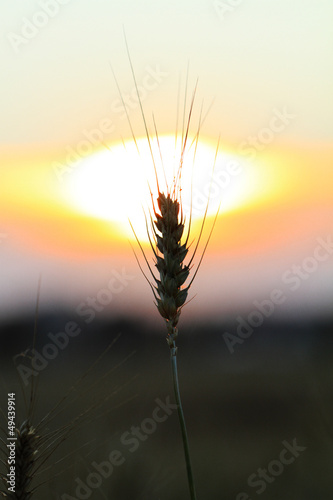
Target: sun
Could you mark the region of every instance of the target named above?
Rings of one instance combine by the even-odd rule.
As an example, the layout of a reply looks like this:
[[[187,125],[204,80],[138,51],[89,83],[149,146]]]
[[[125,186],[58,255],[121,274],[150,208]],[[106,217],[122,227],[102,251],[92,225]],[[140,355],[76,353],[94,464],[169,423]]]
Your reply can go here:
[[[147,241],[146,216],[151,208],[151,193],[155,202],[158,194],[152,154],[154,158],[160,190],[166,192],[167,186],[171,187],[178,170],[181,153],[181,137],[177,142],[174,136],[163,136],[151,141],[152,153],[146,138],[126,142],[98,152],[84,159],[68,177],[66,189],[68,201],[76,210],[97,218],[112,221],[126,238],[135,238],[129,223],[130,221],[141,241]],[[254,173],[247,171],[248,167],[245,160],[234,155],[220,152],[216,156],[216,147],[205,141],[196,142],[193,138],[189,138],[182,169],[181,190],[182,204],[184,215],[188,218],[192,209],[192,219],[203,218],[208,202],[208,215],[215,215],[221,203],[220,212],[222,213],[236,208],[254,196],[254,185],[258,189],[258,179],[253,179]]]

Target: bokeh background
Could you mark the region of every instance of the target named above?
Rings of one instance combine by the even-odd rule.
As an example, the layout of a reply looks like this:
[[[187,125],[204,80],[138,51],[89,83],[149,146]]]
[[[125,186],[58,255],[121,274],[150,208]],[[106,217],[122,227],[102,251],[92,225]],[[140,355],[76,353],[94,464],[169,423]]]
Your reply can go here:
[[[127,219],[132,219],[150,261],[152,254],[142,229],[141,204],[150,203],[145,188],[154,178],[124,34],[126,38],[150,134],[154,136],[155,119],[169,178],[179,156],[179,145],[197,80],[186,160],[194,178],[183,176],[184,197],[193,185],[193,238],[198,234],[209,190],[210,208],[194,264],[198,263],[220,202],[221,207],[211,240],[181,317],[179,344],[180,379],[199,498],[257,498],[256,489],[247,483],[249,476],[278,458],[286,440],[307,448],[259,494],[266,499],[291,498],[300,500],[326,497],[332,489],[332,328],[333,256],[332,99],[332,6],[330,1],[265,1],[121,2],[61,0],[35,2],[30,0],[1,6],[2,59],[1,98],[0,270],[1,357],[1,407],[5,413],[7,392],[16,390],[19,407],[18,422],[25,418],[22,390],[28,395],[32,380],[38,381],[35,421],[39,421],[79,378],[57,419],[49,417],[48,430],[71,421],[85,409],[90,408],[88,419],[79,423],[47,463],[36,498],[75,496],[76,478],[84,480],[93,469],[91,463],[106,460],[111,450],[122,448],[126,460],[86,498],[186,498],[187,490],[179,429],[175,412],[149,435],[132,454],[120,441],[122,434],[151,416],[158,399],[172,398],[170,367],[163,323],[154,306],[151,291],[137,265],[131,246],[141,256]],[[31,363],[36,302],[41,275],[36,349],[44,358],[36,376],[22,378],[22,367]],[[60,348],[45,348],[70,330],[72,322],[80,332]],[[120,333],[119,339],[85,377],[86,370]],[[192,158],[197,128],[201,129],[194,166]],[[133,145],[133,133],[138,140],[140,156]]]

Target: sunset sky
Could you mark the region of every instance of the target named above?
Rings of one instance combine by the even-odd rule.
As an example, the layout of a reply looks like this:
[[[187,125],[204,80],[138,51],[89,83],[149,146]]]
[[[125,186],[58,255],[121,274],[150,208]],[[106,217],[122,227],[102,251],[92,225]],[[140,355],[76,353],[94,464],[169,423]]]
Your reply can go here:
[[[0,209],[0,311],[2,319],[35,306],[38,277],[42,273],[41,306],[74,308],[88,296],[95,296],[115,274],[131,277],[107,309],[113,312],[154,313],[151,292],[136,263],[129,241],[137,248],[127,218],[133,222],[149,256],[142,213],[150,203],[147,181],[155,187],[152,164],[124,37],[125,33],[149,131],[154,137],[154,119],[159,135],[163,161],[169,180],[178,164],[183,122],[187,120],[191,98],[198,78],[184,167],[183,200],[187,210],[193,183],[193,236],[198,233],[209,192],[209,215],[196,263],[199,259],[220,201],[220,214],[202,266],[191,289],[194,297],[183,314],[189,318],[199,314],[234,315],[254,308],[254,301],[262,301],[278,288],[286,299],[278,306],[277,314],[321,314],[332,309],[333,291],[333,106],[332,95],[333,3],[329,0],[275,0],[152,2],[67,0],[13,1],[0,6],[2,78],[0,137],[1,160]],[[116,85],[120,88],[140,151],[139,157]],[[195,162],[192,157],[202,108],[202,120]],[[160,156],[154,139],[153,146],[161,180]],[[218,140],[219,144],[214,171],[214,161]]]

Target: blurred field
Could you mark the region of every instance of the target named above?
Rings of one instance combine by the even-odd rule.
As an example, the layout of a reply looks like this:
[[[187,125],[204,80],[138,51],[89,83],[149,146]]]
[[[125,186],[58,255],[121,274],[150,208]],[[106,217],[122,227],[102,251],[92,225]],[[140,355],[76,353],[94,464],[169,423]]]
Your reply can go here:
[[[323,320],[305,324],[300,322],[266,323],[230,355],[221,334],[231,325],[201,323],[181,328],[179,340],[179,373],[183,403],[187,423],[198,498],[241,500],[259,498],[274,500],[310,500],[329,497],[332,490],[333,442],[332,420],[333,410],[333,358],[332,323]],[[124,433],[130,435],[132,426],[142,426],[148,430],[157,399],[165,402],[168,397],[173,401],[168,350],[161,321],[149,327],[136,319],[121,319],[111,322],[97,320],[69,343],[34,380],[38,382],[35,422],[39,421],[64,395],[76,380],[81,377],[118,333],[122,335],[105,357],[80,381],[65,403],[61,414],[47,425],[50,431],[65,424],[96,403],[96,408],[90,410],[88,421],[76,424],[76,429],[42,468],[43,472],[34,484],[45,482],[35,494],[36,500],[48,498],[65,500],[70,498],[159,500],[188,498],[186,475],[178,418],[175,410],[143,439],[125,445]],[[15,391],[20,405],[17,422],[25,418],[19,377],[11,358],[32,345],[33,318],[2,326],[1,379],[2,388],[1,407],[5,413],[7,392]],[[286,440],[290,445],[295,438],[298,445],[307,448],[270,483],[261,494],[247,483],[249,476],[278,458]],[[85,483],[89,474],[96,471],[91,463],[106,462],[112,450],[118,450],[124,460],[101,484],[76,496],[77,478]],[[69,318],[61,316],[40,317],[37,350],[41,351],[47,340],[46,333],[59,331]],[[249,495],[236,497],[242,492]],[[114,390],[114,395],[105,401]]]

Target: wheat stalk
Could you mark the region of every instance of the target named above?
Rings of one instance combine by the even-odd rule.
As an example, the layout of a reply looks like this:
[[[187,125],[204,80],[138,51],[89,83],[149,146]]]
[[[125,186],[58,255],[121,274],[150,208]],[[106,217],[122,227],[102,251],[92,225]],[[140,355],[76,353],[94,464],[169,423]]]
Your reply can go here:
[[[190,264],[184,264],[184,260],[188,252],[188,243],[189,231],[185,242],[181,243],[184,230],[184,223],[182,211],[180,211],[180,204],[175,195],[176,188],[172,197],[169,192],[165,195],[159,191],[157,201],[159,213],[154,209],[156,220],[152,220],[152,229],[155,240],[155,246],[148,230],[148,235],[155,258],[155,265],[159,274],[159,280],[154,274],[145,255],[143,248],[134,231],[138,243],[155,282],[155,286],[149,281],[136,257],[139,266],[150,285],[155,298],[158,311],[165,321],[167,330],[167,340],[170,350],[173,384],[181,430],[191,499],[196,500],[196,494],[189,449],[188,438],[184,414],[181,401],[178,377],[177,360],[177,349],[176,341],[178,334],[178,323],[182,308],[186,301],[188,292],[196,273],[188,285],[184,286],[190,274]]]
[[[95,420],[96,416],[95,411],[99,409],[113,396],[117,394],[126,384],[114,389],[108,396],[83,409],[80,413],[61,426],[57,424],[54,430],[49,429],[51,422],[57,421],[59,416],[64,412],[66,405],[77,403],[80,397],[79,387],[85,382],[84,393],[89,394],[112,373],[131,357],[132,352],[116,365],[111,368],[101,377],[91,383],[87,384],[87,377],[101,361],[120,338],[119,333],[102,353],[68,389],[61,399],[37,422],[34,416],[37,396],[37,384],[32,376],[30,383],[28,395],[22,387],[22,393],[25,405],[25,419],[15,430],[15,491],[11,491],[8,478],[10,470],[7,454],[7,440],[0,438],[3,447],[1,451],[6,458],[0,461],[6,470],[5,474],[0,474],[0,478],[5,486],[5,491],[0,491],[0,496],[13,500],[30,500],[43,483],[41,478],[39,483],[35,485],[38,476],[41,477],[46,470],[52,466],[46,464],[58,448],[73,432],[78,430],[81,425]],[[33,349],[35,349],[41,280],[39,278],[33,338]],[[27,355],[22,352],[22,356]],[[1,412],[5,418],[5,413]]]
[[[188,438],[180,394],[177,365],[177,348],[176,341],[178,334],[178,323],[182,309],[186,302],[189,290],[200,266],[215,225],[219,210],[217,212],[211,229],[195,272],[189,282],[191,266],[199,245],[207,215],[209,198],[207,204],[198,238],[192,256],[186,265],[184,261],[188,253],[191,227],[192,211],[190,215],[187,235],[184,242],[182,242],[185,225],[185,220],[182,209],[181,190],[181,177],[196,89],[194,91],[187,120],[186,133],[183,128],[181,152],[177,171],[170,188],[166,180],[167,187],[166,193],[161,192],[149,133],[140,97],[126,38],[125,38],[126,48],[142,116],[154,168],[158,195],[156,208],[151,190],[152,205],[155,221],[151,215],[151,232],[146,221],[148,238],[155,258],[155,266],[158,272],[158,278],[153,272],[140,242],[131,223],[131,226],[146,263],[153,279],[153,283],[148,279],[135,253],[135,256],[141,270],[152,290],[158,311],[166,323],[167,335],[167,341],[170,349],[173,384],[182,436],[191,500],[196,500],[196,494],[190,456]],[[195,151],[199,138],[201,115],[200,116],[198,131],[195,140]],[[131,124],[124,104],[127,117],[134,140],[136,142]],[[157,142],[159,147],[158,136],[154,120]],[[116,81],[122,102],[124,103],[119,87]],[[218,142],[215,157],[215,162],[219,146]],[[185,104],[183,122],[185,124]]]
[[[28,404],[24,392],[23,392],[27,413],[26,419],[15,430],[16,439],[15,444],[15,484],[14,491],[8,488],[9,480],[5,477],[1,477],[4,483],[7,491],[1,493],[5,497],[14,500],[29,500],[33,494],[33,490],[31,490],[31,483],[35,474],[39,448],[41,444],[40,437],[31,423],[34,411],[36,400],[36,386],[32,377]],[[36,339],[40,295],[41,281],[41,277],[39,275],[35,316],[35,322],[33,336],[33,348],[35,347]],[[6,460],[6,468],[9,473],[9,462]],[[2,439],[3,444],[6,445]]]
[[[180,204],[176,197],[159,192],[157,201],[159,213],[155,211],[156,220],[151,223],[156,241],[156,248],[151,244],[156,260],[155,264],[159,274],[159,279],[155,278],[156,284],[154,294],[158,311],[166,323],[167,333],[167,341],[170,348],[173,383],[182,435],[191,499],[195,500],[196,496],[185,419],[181,401],[178,377],[177,362],[177,351],[176,340],[178,333],[177,327],[182,307],[186,301],[190,284],[186,288],[184,285],[190,273],[189,265],[183,264],[188,251],[187,245],[188,237],[183,245],[181,241],[184,230],[184,223],[183,216],[180,212]]]

